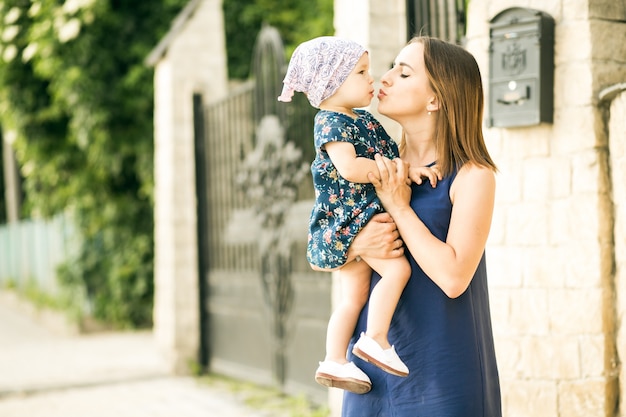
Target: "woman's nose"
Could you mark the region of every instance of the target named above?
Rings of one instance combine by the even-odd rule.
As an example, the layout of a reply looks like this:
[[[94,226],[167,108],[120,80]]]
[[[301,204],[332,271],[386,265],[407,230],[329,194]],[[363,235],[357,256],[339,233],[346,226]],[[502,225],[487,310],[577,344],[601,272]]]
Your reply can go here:
[[[390,85],[390,81],[389,72],[388,70],[381,78],[381,83],[386,86]]]

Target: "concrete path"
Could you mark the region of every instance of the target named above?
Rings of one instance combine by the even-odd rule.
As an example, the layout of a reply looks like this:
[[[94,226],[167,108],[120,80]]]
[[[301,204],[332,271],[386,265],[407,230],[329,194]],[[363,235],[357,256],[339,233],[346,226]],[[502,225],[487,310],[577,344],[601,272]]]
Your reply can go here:
[[[169,375],[166,367],[156,351],[151,332],[98,333],[87,335],[74,335],[50,330],[49,326],[43,326],[12,301],[10,296],[0,290],[0,416],[5,417],[248,417],[269,417],[267,414],[247,408],[233,393],[201,384],[194,378]]]

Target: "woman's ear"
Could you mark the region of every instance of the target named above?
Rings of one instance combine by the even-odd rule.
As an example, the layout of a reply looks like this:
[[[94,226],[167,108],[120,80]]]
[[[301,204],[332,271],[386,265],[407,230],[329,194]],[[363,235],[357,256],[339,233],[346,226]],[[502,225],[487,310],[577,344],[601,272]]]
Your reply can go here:
[[[430,112],[434,112],[439,110],[439,100],[436,98],[438,97],[432,97],[428,102],[426,110]]]

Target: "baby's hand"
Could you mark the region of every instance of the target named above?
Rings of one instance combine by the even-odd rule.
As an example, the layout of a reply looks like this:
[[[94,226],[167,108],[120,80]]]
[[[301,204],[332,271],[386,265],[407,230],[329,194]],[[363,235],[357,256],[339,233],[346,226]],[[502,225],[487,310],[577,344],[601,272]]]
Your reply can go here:
[[[424,179],[428,179],[432,187],[435,188],[438,181],[442,179],[441,173],[436,165],[429,167],[410,167],[409,172],[409,179],[419,185],[423,183]]]

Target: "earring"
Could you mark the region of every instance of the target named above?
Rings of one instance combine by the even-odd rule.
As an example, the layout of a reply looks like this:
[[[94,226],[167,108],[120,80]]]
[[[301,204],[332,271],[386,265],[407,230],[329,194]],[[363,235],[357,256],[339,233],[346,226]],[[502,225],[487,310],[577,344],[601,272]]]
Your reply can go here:
[[[429,117],[431,115],[431,111],[428,111],[427,115],[428,113]]]

